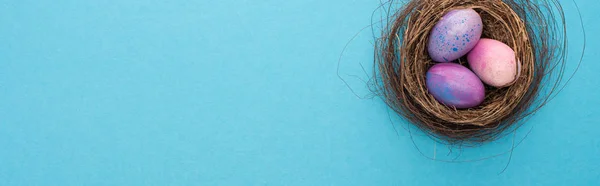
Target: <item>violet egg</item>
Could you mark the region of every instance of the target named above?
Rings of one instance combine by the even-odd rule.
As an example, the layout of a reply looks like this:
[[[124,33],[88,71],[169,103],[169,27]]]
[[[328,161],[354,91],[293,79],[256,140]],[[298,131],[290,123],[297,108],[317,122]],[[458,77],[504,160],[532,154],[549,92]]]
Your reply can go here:
[[[514,51],[507,45],[499,41],[491,39],[481,39],[473,49],[467,56],[468,63],[475,74],[478,75],[481,80],[488,85],[500,88],[508,86],[514,82],[519,72]]]
[[[483,84],[477,76],[467,68],[459,64],[453,63],[438,63],[429,69],[426,75],[426,85],[430,94],[439,102],[447,106],[454,107],[460,109],[476,107],[484,101],[485,95],[485,89]]]
[[[480,15],[472,9],[455,9],[457,10],[452,10],[445,14],[437,24],[433,28],[429,35],[428,48],[429,55],[435,62],[451,62],[465,55],[476,45],[480,38],[483,30],[483,24]]]

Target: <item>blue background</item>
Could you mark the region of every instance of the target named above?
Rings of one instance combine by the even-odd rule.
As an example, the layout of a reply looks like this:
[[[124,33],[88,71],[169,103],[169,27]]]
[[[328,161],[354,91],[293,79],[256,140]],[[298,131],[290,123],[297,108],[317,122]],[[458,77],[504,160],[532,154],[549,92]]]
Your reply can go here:
[[[262,0],[180,0],[176,1],[156,0],[0,0],[0,185],[355,185],[600,185],[600,101],[598,76],[600,51],[599,0],[577,0],[588,35],[587,51],[581,68],[564,91],[525,124],[514,136],[476,148],[451,148],[434,142],[390,112],[378,97],[371,97],[362,80],[367,79],[360,66],[372,71],[373,36],[370,29],[359,31],[371,23],[371,15],[380,2],[376,0]],[[568,73],[572,73],[580,57],[583,41],[578,14],[572,1],[562,1],[568,21],[569,41]],[[337,76],[338,59],[349,40],[340,65],[340,74],[361,99],[354,95]],[[522,139],[531,130],[527,138],[510,154],[513,139]],[[461,163],[443,162],[455,159]],[[491,159],[468,162],[487,157]]]

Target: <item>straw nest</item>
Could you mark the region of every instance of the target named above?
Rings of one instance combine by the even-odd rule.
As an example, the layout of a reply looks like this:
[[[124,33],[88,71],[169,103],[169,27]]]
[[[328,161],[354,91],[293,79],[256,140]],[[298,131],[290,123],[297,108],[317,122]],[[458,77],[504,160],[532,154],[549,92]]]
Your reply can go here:
[[[556,23],[565,22],[560,4],[555,0],[540,1],[522,0],[412,0],[403,5],[397,12],[393,13],[385,26],[381,37],[376,44],[375,59],[376,70],[374,79],[377,90],[391,108],[406,119],[434,137],[451,143],[466,142],[487,142],[498,138],[504,134],[507,129],[516,129],[517,124],[543,106],[560,82],[564,68],[564,48],[566,44],[565,27]],[[435,64],[428,55],[427,48],[428,38],[431,30],[444,14],[451,9],[472,8],[481,15],[484,25],[483,38],[489,38],[501,41],[513,49],[520,64],[520,74],[513,85],[505,88],[497,88],[486,86],[486,99],[480,106],[468,109],[457,109],[440,104],[427,90],[425,75],[428,69]],[[465,57],[457,61],[468,67]],[[543,91],[545,86],[550,88]]]

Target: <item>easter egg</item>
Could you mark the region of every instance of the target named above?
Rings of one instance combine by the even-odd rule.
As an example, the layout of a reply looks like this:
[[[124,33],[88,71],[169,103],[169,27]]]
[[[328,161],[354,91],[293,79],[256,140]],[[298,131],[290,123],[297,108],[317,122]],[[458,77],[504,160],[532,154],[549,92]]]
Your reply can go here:
[[[467,56],[468,63],[473,72],[478,75],[481,80],[488,85],[500,88],[501,87],[505,87],[513,83],[519,73],[514,51],[507,45],[499,41],[491,39],[481,39],[478,43]]]
[[[453,63],[439,63],[428,69],[426,76],[426,85],[430,94],[439,102],[447,106],[454,107],[459,109],[470,108],[480,105],[484,101],[485,95],[485,89],[483,84],[477,76],[467,68],[459,64]]]
[[[436,24],[431,31],[428,39],[428,52],[433,61],[440,62],[449,62],[458,59],[468,53],[477,43],[482,35],[483,27],[482,20],[479,14],[472,9],[455,9],[457,10],[452,10],[445,14]]]

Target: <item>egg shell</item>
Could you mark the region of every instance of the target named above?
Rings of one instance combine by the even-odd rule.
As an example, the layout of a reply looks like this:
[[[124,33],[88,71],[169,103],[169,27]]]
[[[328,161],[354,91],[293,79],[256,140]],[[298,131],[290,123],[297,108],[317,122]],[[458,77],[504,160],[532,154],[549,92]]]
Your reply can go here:
[[[429,69],[426,75],[426,85],[430,94],[432,94],[435,99],[442,104],[460,109],[476,107],[484,101],[485,97],[485,89],[483,84],[477,76],[467,68],[461,65],[454,63],[438,63]]]
[[[508,86],[514,82],[519,72],[515,56],[515,52],[508,45],[496,40],[484,38],[480,40],[470,53],[466,56],[470,67],[473,71],[483,82],[491,86],[498,87],[504,87]]]
[[[440,21],[438,21],[431,31],[428,39],[428,52],[433,61],[440,62],[451,62],[467,54],[477,43],[481,37],[483,30],[483,24],[480,15],[472,9],[456,9],[450,11],[443,16]]]

